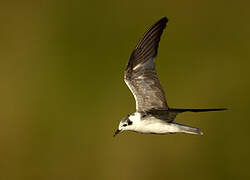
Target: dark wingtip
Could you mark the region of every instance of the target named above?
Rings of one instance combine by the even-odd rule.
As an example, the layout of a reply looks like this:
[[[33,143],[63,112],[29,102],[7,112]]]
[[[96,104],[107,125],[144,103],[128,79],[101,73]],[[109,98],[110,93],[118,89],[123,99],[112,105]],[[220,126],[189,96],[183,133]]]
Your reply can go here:
[[[165,16],[161,18],[156,24],[160,23],[161,24],[165,24],[169,21],[167,17]]]
[[[220,108],[220,110],[230,110],[227,108]]]
[[[216,111],[220,111],[229,110],[226,108],[218,108],[204,109],[189,109],[175,108],[171,108],[168,110],[173,111],[175,111],[180,113],[183,112],[203,112]]]
[[[211,109],[211,111],[221,111],[228,110],[228,108],[218,108],[214,109]]]
[[[168,22],[169,21],[167,17],[165,15],[164,17],[160,19],[163,21]]]

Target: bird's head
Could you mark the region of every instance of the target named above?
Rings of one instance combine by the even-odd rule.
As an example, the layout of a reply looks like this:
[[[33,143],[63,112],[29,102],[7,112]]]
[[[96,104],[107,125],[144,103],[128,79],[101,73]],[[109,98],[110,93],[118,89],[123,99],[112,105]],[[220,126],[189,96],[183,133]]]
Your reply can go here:
[[[133,118],[130,118],[133,116],[129,114],[120,121],[119,126],[114,135],[115,136],[121,132],[125,130],[131,130],[131,128],[133,125]]]

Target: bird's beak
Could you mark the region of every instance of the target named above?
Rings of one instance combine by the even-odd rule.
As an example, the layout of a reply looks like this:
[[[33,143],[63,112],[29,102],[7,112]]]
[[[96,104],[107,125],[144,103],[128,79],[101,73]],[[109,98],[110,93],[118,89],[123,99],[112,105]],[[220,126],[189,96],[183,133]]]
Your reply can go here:
[[[112,137],[114,137],[122,131],[118,129],[115,131],[115,132],[114,136]]]

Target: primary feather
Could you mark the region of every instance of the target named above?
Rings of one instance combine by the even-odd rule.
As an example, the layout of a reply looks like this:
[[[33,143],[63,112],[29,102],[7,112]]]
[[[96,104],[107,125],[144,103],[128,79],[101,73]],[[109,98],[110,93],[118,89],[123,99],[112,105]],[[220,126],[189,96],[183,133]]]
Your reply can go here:
[[[168,21],[166,17],[161,19],[150,28],[149,29],[138,43],[136,47],[132,53],[125,70],[125,76],[124,78],[127,85],[133,94],[136,101],[136,111],[146,111],[153,108],[160,109],[168,109],[168,106],[166,100],[164,91],[162,87],[158,78],[155,66],[155,56],[156,58],[160,39],[164,29]]]

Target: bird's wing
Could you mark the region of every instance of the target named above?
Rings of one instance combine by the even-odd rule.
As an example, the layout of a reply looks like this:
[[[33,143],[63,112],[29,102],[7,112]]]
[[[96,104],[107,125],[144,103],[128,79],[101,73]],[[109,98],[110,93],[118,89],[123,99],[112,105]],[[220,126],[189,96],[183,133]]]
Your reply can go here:
[[[153,108],[156,109],[168,109],[168,107],[165,96],[164,90],[163,90],[157,75],[154,60],[157,55],[157,51],[159,44],[160,38],[167,23],[168,20],[165,16],[152,26],[144,35],[140,41],[139,41],[131,55],[125,70],[125,76],[124,78],[127,85],[133,94],[136,101],[136,111],[146,111]]]

